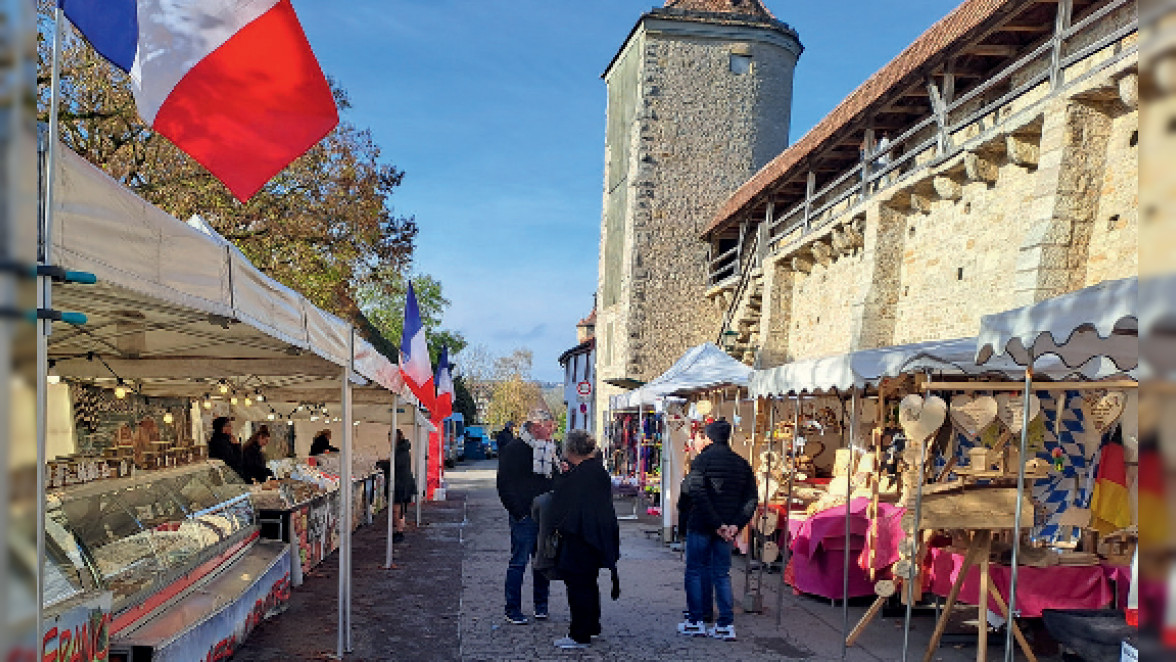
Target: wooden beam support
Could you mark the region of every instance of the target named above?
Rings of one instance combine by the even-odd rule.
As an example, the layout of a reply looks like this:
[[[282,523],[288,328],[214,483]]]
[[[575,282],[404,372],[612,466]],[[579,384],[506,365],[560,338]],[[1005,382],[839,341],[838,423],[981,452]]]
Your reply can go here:
[[[964,53],[969,55],[989,57],[1009,57],[1016,54],[1020,50],[1017,46],[997,44],[977,44],[964,49]]]

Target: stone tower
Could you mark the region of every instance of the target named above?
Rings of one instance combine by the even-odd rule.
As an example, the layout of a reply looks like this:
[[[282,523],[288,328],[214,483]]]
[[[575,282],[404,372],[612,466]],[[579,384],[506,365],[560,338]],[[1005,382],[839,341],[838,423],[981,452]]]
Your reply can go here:
[[[707,247],[698,237],[722,204],[740,185],[788,146],[793,73],[802,48],[796,32],[773,16],[760,0],[669,0],[641,17],[603,75],[608,94],[603,207],[598,279],[597,362],[599,416],[607,409],[607,398],[624,390],[610,385],[647,381],[667,369],[687,348],[709,340],[719,325],[718,311],[704,304],[707,285]]]

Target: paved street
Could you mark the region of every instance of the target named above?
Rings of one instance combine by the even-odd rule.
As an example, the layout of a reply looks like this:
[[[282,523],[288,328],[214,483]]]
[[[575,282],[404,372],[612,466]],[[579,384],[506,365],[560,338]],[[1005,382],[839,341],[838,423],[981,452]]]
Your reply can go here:
[[[530,661],[567,659],[624,661],[737,659],[742,660],[840,660],[841,607],[786,591],[781,628],[776,627],[777,574],[765,576],[764,615],[735,613],[739,640],[735,642],[683,638],[674,631],[685,602],[681,586],[683,563],[679,556],[643,534],[656,526],[647,522],[622,521],[621,599],[614,603],[607,598],[607,573],[602,573],[603,634],[588,651],[557,651],[551,642],[566,633],[568,614],[563,585],[552,583],[551,621],[523,626],[508,625],[502,618],[502,585],[508,553],[507,519],[494,490],[495,461],[470,463],[448,473],[450,500],[426,505],[425,526],[409,532],[407,543],[397,546],[397,569],[383,570],[384,531],[382,525],[364,527],[355,534],[354,649],[348,660],[403,660]],[[317,569],[293,594],[289,611],[261,625],[234,658],[241,660],[326,659],[334,650],[337,576],[333,557]],[[901,618],[876,620],[845,659],[853,661],[891,661],[901,659]],[[931,617],[921,616],[912,635],[912,660],[919,659],[931,627]],[[975,659],[975,648],[942,647],[936,659],[951,662]],[[737,601],[743,590],[743,565],[737,558],[732,570]],[[530,579],[524,587],[524,609],[529,612]],[[865,607],[851,607],[851,622],[856,622]],[[989,657],[996,659],[1002,649],[994,645]]]

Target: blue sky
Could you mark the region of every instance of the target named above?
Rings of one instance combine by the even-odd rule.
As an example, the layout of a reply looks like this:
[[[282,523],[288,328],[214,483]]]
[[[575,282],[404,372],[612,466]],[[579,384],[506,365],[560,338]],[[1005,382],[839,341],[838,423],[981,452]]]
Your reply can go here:
[[[399,213],[415,216],[420,227],[415,268],[439,278],[452,304],[444,323],[497,355],[525,346],[535,351],[535,377],[546,380],[562,379],[556,358],[575,342],[575,322],[590,311],[595,290],[602,193],[605,93],[601,73],[637,20],[657,0],[346,0],[293,0],[324,70],[347,88],[354,106],[345,119],[371,130],[388,161],[407,171],[405,182],[392,201]],[[859,84],[959,3],[953,0],[843,0],[831,3],[765,0],[770,10],[797,30],[805,47],[796,71],[791,139],[795,141]]]

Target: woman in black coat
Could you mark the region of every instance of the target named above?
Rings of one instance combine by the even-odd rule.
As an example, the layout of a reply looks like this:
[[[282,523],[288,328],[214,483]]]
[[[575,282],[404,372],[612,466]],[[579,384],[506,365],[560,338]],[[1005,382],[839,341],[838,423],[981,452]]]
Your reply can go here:
[[[270,437],[268,426],[263,425],[247,440],[242,449],[241,474],[246,483],[264,483],[274,477],[273,471],[268,468],[263,449],[269,443]]]
[[[331,445],[331,431],[328,429],[323,429],[313,439],[309,454],[311,456],[316,456],[330,452],[339,453],[340,449]]]
[[[571,620],[568,636],[554,642],[557,647],[566,649],[583,648],[590,644],[591,637],[601,633],[600,616],[600,596],[597,581],[600,568],[612,569],[613,600],[620,596],[615,568],[619,555],[619,527],[612,501],[611,478],[597,454],[596,441],[584,430],[572,430],[564,442],[565,453],[570,469],[557,480],[551,504],[551,515],[561,539],[559,556],[556,565],[560,576],[566,584]]]
[[[404,532],[406,527],[405,516],[408,504],[413,500],[416,492],[416,483],[412,472],[411,443],[398,428],[396,432],[397,441],[394,461],[395,465],[393,495],[393,504],[396,509],[394,523],[395,528],[393,538],[394,542],[401,542],[404,538]]]

